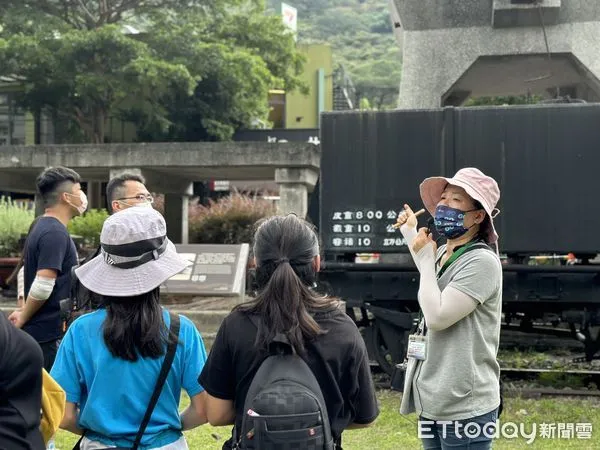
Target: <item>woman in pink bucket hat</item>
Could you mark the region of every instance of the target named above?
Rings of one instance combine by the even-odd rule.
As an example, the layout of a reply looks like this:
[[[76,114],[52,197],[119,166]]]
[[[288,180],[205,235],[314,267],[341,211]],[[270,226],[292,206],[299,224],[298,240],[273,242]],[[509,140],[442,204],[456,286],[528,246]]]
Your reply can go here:
[[[499,381],[500,369],[496,358],[498,349],[501,320],[502,292],[502,268],[498,254],[498,237],[492,220],[499,211],[495,209],[500,195],[496,181],[475,168],[462,168],[452,178],[438,177],[426,178],[419,187],[424,205],[433,217],[436,230],[448,240],[439,249],[427,228],[417,229],[417,217],[407,204],[398,218],[398,224],[420,273],[418,299],[421,309],[421,319],[416,332],[409,337],[405,381],[400,412],[404,414],[415,412],[419,415],[419,434],[425,449],[490,449],[501,404]]]

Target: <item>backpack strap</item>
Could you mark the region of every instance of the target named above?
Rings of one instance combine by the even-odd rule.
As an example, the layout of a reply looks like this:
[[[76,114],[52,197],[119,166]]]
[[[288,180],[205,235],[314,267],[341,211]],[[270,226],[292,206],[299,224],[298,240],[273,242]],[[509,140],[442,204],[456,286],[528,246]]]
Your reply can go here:
[[[241,449],[241,439],[242,439],[241,435],[238,436],[239,433],[238,428],[236,425],[237,420],[234,419],[234,424],[232,432],[232,449]],[[261,322],[257,314],[248,313],[246,315],[252,323],[257,329],[257,333],[260,332],[261,326]],[[243,427],[244,420],[242,416],[242,422],[241,426]],[[251,384],[252,386],[254,383],[254,378]],[[253,377],[256,378],[256,373]],[[260,370],[260,364],[259,367]]]

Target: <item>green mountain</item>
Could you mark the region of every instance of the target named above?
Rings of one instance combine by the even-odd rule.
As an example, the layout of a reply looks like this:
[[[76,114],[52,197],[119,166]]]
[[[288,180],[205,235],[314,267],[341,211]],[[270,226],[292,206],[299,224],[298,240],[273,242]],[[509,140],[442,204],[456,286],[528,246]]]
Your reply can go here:
[[[326,42],[332,46],[335,66],[343,68],[352,81],[356,90],[355,101],[362,106],[379,109],[395,107],[399,88],[401,63],[400,50],[393,34],[388,0],[290,0],[284,2],[298,9],[298,42],[305,43]],[[267,5],[275,11],[281,11],[281,2],[277,0],[269,0]]]

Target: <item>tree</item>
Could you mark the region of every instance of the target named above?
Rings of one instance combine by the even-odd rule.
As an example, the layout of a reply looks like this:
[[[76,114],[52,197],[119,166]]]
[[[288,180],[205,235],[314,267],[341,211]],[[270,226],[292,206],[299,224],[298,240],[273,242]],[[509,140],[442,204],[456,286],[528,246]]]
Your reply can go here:
[[[367,98],[374,109],[379,110],[387,108],[394,108],[398,94],[399,88],[400,71],[401,65],[399,59],[397,50],[393,49],[383,56],[375,62],[368,62],[352,65],[351,70],[354,75],[353,79],[356,89],[356,94],[358,98]]]
[[[4,32],[0,31],[0,75],[12,76],[24,83],[25,90],[20,104],[33,112],[47,110],[60,118],[73,120],[89,142],[103,142],[106,122],[111,117],[132,121],[138,126],[140,137],[148,139],[211,140],[229,139],[237,127],[248,126],[256,119],[266,119],[268,90],[277,86],[290,90],[303,87],[299,80],[303,61],[279,16],[266,16],[261,1],[217,0],[210,2],[195,0],[106,0],[100,1],[72,0],[26,0],[2,16]],[[125,36],[122,21],[126,16],[131,23],[143,22],[143,33]],[[184,5],[191,5],[184,15],[176,11]]]
[[[145,141],[166,141],[228,140],[239,126],[249,126],[254,118],[267,116],[268,112],[268,91],[274,79],[262,59],[243,49],[232,49],[222,44],[203,44],[196,44],[189,54],[189,68],[196,74],[202,74],[192,96],[180,96],[165,104],[169,125],[165,128],[160,126],[155,115],[149,115],[140,110],[135,110],[126,118],[136,124],[140,138]]]
[[[359,109],[365,111],[373,110],[372,109],[369,100],[365,97],[361,97],[359,103]]]
[[[222,43],[226,42],[233,47],[241,47],[262,58],[273,76],[277,79],[277,85],[273,86],[290,92],[299,89],[306,91],[306,87],[301,84],[298,75],[302,73],[305,58],[296,51],[296,45],[293,37],[278,15],[266,15],[262,6],[255,6],[248,10],[224,15],[217,19],[213,19],[211,25],[212,33],[207,31],[207,39],[214,43]]]
[[[89,30],[99,28],[105,25],[121,23],[125,19],[135,16],[140,17],[145,14],[158,10],[188,10],[194,8],[210,11],[215,4],[211,1],[201,0],[5,0],[5,11],[15,8],[36,13],[40,13],[58,19],[73,28],[81,30],[85,29]],[[0,13],[4,12],[0,8]]]
[[[187,15],[184,20],[181,16],[164,14],[154,16],[146,38],[149,45],[169,62],[185,65],[191,74],[201,79],[191,97],[180,97],[166,107],[171,125],[166,130],[157,128],[153,119],[141,111],[134,111],[126,118],[136,123],[142,140],[220,140],[229,139],[237,128],[250,127],[255,119],[266,119],[268,112],[268,90],[274,88],[281,88],[291,92],[295,89],[307,90],[297,77],[301,73],[304,59],[296,50],[294,41],[278,16],[266,15],[260,6],[253,7],[209,17],[203,14]]]
[[[326,42],[332,45],[335,64],[345,68],[356,89],[357,103],[363,98],[367,98],[372,108],[378,110],[396,107],[400,83],[401,61],[399,49],[393,34],[388,5],[384,2],[357,0],[297,0],[291,3],[299,9],[299,39],[305,42]]]
[[[191,93],[195,81],[183,65],[171,64],[155,58],[147,45],[124,35],[117,26],[108,25],[91,32],[80,30],[72,30],[59,36],[49,36],[38,33],[32,36],[16,35],[1,44],[2,75],[13,76],[24,81],[24,90],[21,100],[22,105],[31,111],[50,110],[57,118],[74,120],[85,134],[89,142],[104,143],[106,121],[109,117],[128,105],[124,103],[132,98],[147,108],[155,107],[166,99],[178,94]],[[162,115],[154,108],[157,120],[166,120]]]

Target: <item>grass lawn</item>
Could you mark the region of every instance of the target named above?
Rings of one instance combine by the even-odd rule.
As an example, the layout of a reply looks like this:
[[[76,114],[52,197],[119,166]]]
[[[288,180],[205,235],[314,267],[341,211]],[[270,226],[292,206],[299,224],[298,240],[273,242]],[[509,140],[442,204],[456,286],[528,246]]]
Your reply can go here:
[[[508,422],[522,423],[526,434],[530,434],[534,425],[537,425],[537,436],[531,444],[527,444],[527,438],[521,437],[513,439],[500,438],[494,444],[493,449],[550,449],[554,450],[571,449],[585,450],[600,449],[600,402],[594,399],[544,399],[540,400],[515,398],[507,398],[500,427]],[[416,415],[401,416],[398,412],[400,398],[398,393],[387,391],[380,391],[378,395],[381,407],[381,413],[375,425],[368,429],[347,431],[343,435],[343,450],[353,450],[376,449],[380,450],[413,449],[421,448],[417,434]],[[219,450],[230,433],[230,427],[211,427],[206,425],[185,433],[190,449]],[[572,439],[560,439],[555,431],[554,439],[541,437],[539,426],[544,423],[550,424],[569,423],[591,423],[593,427],[590,440],[578,439],[576,433]],[[68,432],[60,431],[56,437],[56,450],[70,450],[78,438]],[[187,406],[188,400],[184,394],[181,407]],[[512,429],[506,428],[507,434],[511,435]]]

